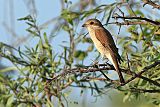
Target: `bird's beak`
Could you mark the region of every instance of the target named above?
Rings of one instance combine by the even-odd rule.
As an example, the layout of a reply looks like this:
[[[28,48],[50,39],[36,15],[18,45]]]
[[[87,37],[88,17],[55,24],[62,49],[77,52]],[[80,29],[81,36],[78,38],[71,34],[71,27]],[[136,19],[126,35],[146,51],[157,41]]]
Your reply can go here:
[[[82,27],[86,27],[87,24],[83,24]]]

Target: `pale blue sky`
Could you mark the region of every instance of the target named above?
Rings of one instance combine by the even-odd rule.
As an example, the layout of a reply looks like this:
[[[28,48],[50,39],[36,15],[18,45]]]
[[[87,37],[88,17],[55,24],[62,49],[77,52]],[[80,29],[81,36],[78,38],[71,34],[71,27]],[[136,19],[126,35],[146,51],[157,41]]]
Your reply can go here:
[[[10,0],[0,0],[0,32],[1,30],[0,37],[0,42],[3,42],[11,45],[17,42],[17,37],[13,37],[4,27],[4,23],[5,23],[9,26],[7,27],[13,27],[18,36],[18,38],[20,38],[27,35],[28,34],[26,30],[25,30],[28,26],[26,25],[24,21],[17,21],[17,19],[24,17],[30,14],[30,12],[26,6],[24,0],[11,0],[13,1],[13,5],[14,7],[12,11],[11,6],[12,5],[9,5]],[[36,4],[37,14],[37,19],[39,26],[48,20],[58,16],[60,16],[61,7],[60,2],[60,0],[35,0]],[[84,97],[81,97],[79,88],[75,88],[75,90],[71,90],[74,92],[72,93],[69,99],[74,99],[74,101],[80,103],[82,102],[84,98],[88,101],[87,105],[95,105],[96,107],[96,104],[98,105],[104,101],[106,101],[107,97],[104,96],[105,99],[103,100],[100,98],[97,104],[96,102],[95,104],[95,98],[94,98],[90,96],[90,92],[91,91],[87,90],[83,92],[86,93]],[[34,47],[36,43],[35,40],[36,42],[35,38],[30,38],[29,40],[22,45],[20,46],[23,47],[23,45],[28,46]],[[67,39],[67,35],[66,37],[65,32],[61,32],[59,36],[59,38],[55,38],[55,40],[53,40],[53,45],[55,42],[57,43],[63,39]],[[51,25],[47,26],[43,31],[48,33],[53,27],[52,23]],[[3,59],[2,62],[5,65],[13,65],[8,61]],[[14,14],[14,18],[12,18],[10,12],[13,12]],[[89,62],[91,63],[92,61],[90,58]],[[80,104],[79,104],[75,106],[80,106]],[[72,89],[68,89],[69,91]],[[72,102],[72,103],[74,106],[74,103]],[[29,0],[25,0],[27,1]],[[71,0],[73,1],[75,0]]]
[[[50,0],[44,1],[46,0],[40,0],[42,1],[35,0],[36,8],[38,12],[37,13],[37,20],[39,25],[43,24],[46,21],[54,17],[56,17],[60,15],[61,8],[60,3],[59,1]],[[24,22],[18,21],[16,20],[19,18],[25,17],[26,16],[30,14],[30,13],[25,4],[24,0],[13,0],[14,7],[13,11],[14,15],[14,19],[15,27],[14,25],[17,34],[20,35],[24,35],[28,33],[25,30],[25,29],[27,26]],[[10,14],[11,10],[10,11],[11,6],[9,4],[9,0],[0,0],[0,26],[1,32],[0,39],[1,37],[0,41],[5,42],[9,42],[10,40],[8,36],[11,34],[6,33],[6,31],[3,26],[3,22],[4,22],[10,25],[11,23],[10,18],[11,18]],[[25,0],[27,1],[29,0]]]
[[[31,7],[26,7],[29,0],[12,0],[12,6],[10,0],[0,0],[0,28],[1,32],[0,37],[0,42],[3,42],[9,44],[13,46],[17,43],[18,43],[21,38],[26,37],[27,37],[28,32],[25,29],[28,27],[25,21],[18,21],[17,19],[24,17],[32,13]],[[55,17],[60,16],[61,11],[61,7],[60,0],[35,0],[35,6],[37,10],[37,21],[38,25],[40,25],[49,20]],[[65,31],[61,31],[52,42],[53,47],[56,51],[60,51],[60,45],[62,40],[67,40],[68,38],[68,37]],[[22,50],[24,45],[30,47],[34,47],[38,41],[38,39],[31,37],[30,36],[26,43],[21,43],[21,46]],[[57,24],[58,23],[51,23],[50,25],[45,27],[42,31],[47,33],[47,35],[49,35],[53,26]],[[8,29],[13,28],[13,29],[18,36],[18,37],[11,36],[11,33],[8,33],[8,32],[4,26],[4,22],[7,26]],[[102,3],[105,3],[101,1],[106,1],[104,0],[98,0]],[[79,24],[79,29],[82,29],[81,24],[80,26]],[[76,0],[72,0],[73,2],[78,1]],[[12,12],[14,17],[12,17],[11,12]],[[80,48],[82,48],[81,45]],[[15,47],[17,47],[16,45]],[[14,8],[11,8],[12,7]]]
[[[14,24],[14,27],[18,37],[22,37],[27,35],[28,34],[25,29],[27,28],[27,26],[24,21],[17,21],[18,18],[21,18],[26,16],[30,14],[30,12],[26,6],[24,1],[29,1],[27,0],[0,0],[0,42],[3,42],[12,45],[11,43],[14,43],[18,41],[9,33],[8,33],[4,27],[4,21],[10,27],[11,23]],[[61,8],[60,1],[61,0],[35,0],[36,4],[37,14],[37,20],[39,25],[43,24],[45,22],[50,19],[51,19],[60,15]],[[56,39],[52,42],[57,44],[63,39],[67,39],[65,32],[61,32]],[[75,101],[79,101],[79,98],[82,98],[81,99],[80,103],[83,99],[83,97],[80,97],[80,93],[78,92],[77,94],[77,89],[78,91],[80,90],[76,88],[76,90],[74,90],[74,94],[72,94],[72,98],[74,97]],[[36,39],[30,38],[28,41],[23,44],[24,45],[34,47],[36,43],[35,40]],[[56,23],[52,23],[52,24],[46,27],[43,31],[48,33],[49,32],[50,34],[50,31]],[[95,99],[93,98],[94,99],[89,98],[91,93],[86,91],[86,93],[89,93],[87,97],[88,97],[89,101],[90,99],[89,104],[95,105],[94,106],[96,107],[96,105],[94,102]],[[101,3],[107,2],[107,4],[111,4],[109,3],[116,1],[114,0],[99,0],[97,1],[101,1]],[[91,54],[89,54],[89,60],[88,60],[91,64],[92,60],[91,61],[92,57],[94,57],[98,55],[96,54],[91,56]],[[11,6],[10,4],[8,3],[12,1],[14,5],[14,9],[13,10],[10,10]],[[10,14],[11,11],[15,12],[14,13],[14,18],[11,17]],[[10,64],[9,61],[4,61],[3,63],[7,65]],[[102,96],[103,100],[109,99],[109,97]],[[100,99],[99,98],[97,105],[99,105],[98,103],[101,103],[102,99]],[[126,30],[124,26],[121,30],[123,32]],[[118,27],[113,27],[114,29],[118,29]],[[55,48],[58,50],[55,45],[53,48]],[[71,1],[76,1],[74,0],[73,0]],[[78,98],[76,97],[77,95],[78,97]],[[153,18],[155,17],[154,15]],[[79,26],[81,26],[80,24]],[[80,29],[82,29],[81,27]],[[116,33],[115,35],[117,35]]]
[[[31,12],[31,7],[26,7],[29,0],[0,0],[0,42],[3,42],[11,45],[14,46],[13,44],[17,43],[18,40],[17,37],[11,36],[11,33],[8,33],[8,32],[4,26],[4,22],[9,28],[14,28],[15,32],[18,36],[18,38],[27,37],[28,32],[25,29],[28,27],[25,21],[17,21],[18,18],[21,18],[26,16],[30,14]],[[37,17],[38,25],[40,25],[49,20],[55,17],[60,16],[61,11],[61,7],[60,0],[35,0],[35,6],[37,10]],[[60,47],[62,40],[66,40],[68,39],[66,33],[67,32],[61,31],[54,39],[52,42],[53,48],[55,50],[58,52],[61,50]],[[121,29],[120,35],[117,34],[119,26],[114,25],[109,25],[105,28],[108,28],[115,38],[117,36],[123,36],[125,31],[127,30],[128,26],[123,26]],[[23,46],[34,47],[36,44],[38,40],[38,39],[31,37],[25,43],[21,44],[21,48],[23,49]],[[45,27],[42,31],[47,33],[47,35],[49,35],[53,26],[57,24],[58,23],[51,23],[51,24]],[[116,1],[114,0],[97,0],[99,4],[99,5],[103,3],[110,4]],[[89,62],[89,64],[91,63],[93,58],[91,57],[95,57],[99,54],[97,53],[93,53],[95,54],[89,54],[89,56],[87,60],[85,60]],[[82,29],[81,25],[83,24],[85,20],[82,20],[78,26],[79,29]],[[79,46],[77,47],[78,49],[81,48],[85,49],[87,47],[83,45],[85,47]],[[151,7],[152,6],[145,6],[144,9]],[[153,13],[157,11],[156,9],[153,9]],[[13,16],[15,17],[11,17],[11,12],[13,12]],[[154,19],[156,18],[156,14],[154,17],[154,14],[152,18]],[[13,9],[10,7],[12,7],[11,2],[13,3]],[[72,0],[73,2],[78,1],[76,0]],[[125,33],[125,37],[126,36],[129,34]],[[2,63],[8,64],[10,62],[5,63],[5,62]],[[112,29],[110,29],[110,26],[112,26]],[[146,13],[144,14],[148,14],[150,13]],[[84,28],[85,32],[88,32],[85,30]],[[16,46],[15,46],[16,48],[18,47]]]

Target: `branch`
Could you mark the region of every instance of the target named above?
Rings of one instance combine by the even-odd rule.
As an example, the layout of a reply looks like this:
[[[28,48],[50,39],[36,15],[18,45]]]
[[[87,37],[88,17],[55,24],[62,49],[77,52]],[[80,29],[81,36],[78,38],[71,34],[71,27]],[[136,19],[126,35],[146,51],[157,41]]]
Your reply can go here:
[[[86,66],[82,68],[78,68],[68,69],[65,70],[60,74],[50,79],[49,79],[50,81],[48,82],[52,82],[52,81],[60,78],[63,77],[67,76],[68,74],[83,73],[95,72],[105,70],[115,70],[113,66],[109,64],[99,64],[99,66],[98,64],[99,68],[94,68],[91,66]],[[122,69],[120,70],[123,72],[129,75],[131,75],[133,76],[129,79],[123,84],[118,84],[121,86],[123,86],[132,81],[136,78],[140,78],[145,80],[151,83],[152,83],[157,86],[160,87],[160,84],[157,82],[150,79],[146,77],[142,76],[143,73],[148,71],[150,69],[155,67],[160,64],[160,60],[159,60],[154,63],[150,65],[145,67],[142,71],[137,74],[133,72],[129,72],[128,70]],[[103,79],[102,78],[99,80],[105,80],[110,82],[114,84],[117,84],[117,82],[113,80],[110,80],[108,77]],[[98,78],[97,79],[98,81]]]
[[[116,15],[111,18],[119,19],[117,18],[124,19],[134,19],[143,20],[157,26],[160,26],[160,22],[151,20],[151,19],[139,17],[127,17]]]
[[[134,75],[123,84],[121,85],[124,85],[128,83],[138,77],[141,77],[142,74],[150,69],[155,67],[160,64],[160,60],[159,60],[154,63],[150,65],[145,67],[142,71],[137,74]],[[157,82],[156,85],[160,87],[160,84],[158,83]],[[154,84],[156,83],[154,83],[152,83]],[[145,76],[145,78],[146,78],[146,77]],[[152,79],[152,81],[153,81],[153,80]],[[150,82],[151,82],[151,81],[150,80]]]
[[[108,67],[105,63],[105,67],[104,64],[99,64],[100,67],[103,67],[101,68],[94,68],[91,66],[87,66],[80,68],[65,69],[64,68],[63,72],[56,76],[51,79],[47,79],[51,81],[50,82],[53,80],[59,79],[59,78],[67,76],[69,74],[81,73],[85,73],[94,72],[105,70],[114,70],[114,68]]]
[[[145,92],[152,93],[160,93],[160,90],[154,90],[156,89],[152,90],[143,89],[135,88],[131,88],[130,91],[134,92],[143,93],[147,93]]]
[[[144,4],[143,7],[147,4],[153,6],[153,8],[155,8],[160,9],[160,5],[159,5],[155,3],[150,0],[143,0]]]
[[[144,25],[149,24],[147,22],[143,21],[127,21],[123,22],[112,22],[107,24],[115,24],[120,26],[121,25],[138,25],[136,24]]]
[[[160,87],[160,84],[157,82],[148,78],[141,75],[138,77],[149,82],[155,85]]]

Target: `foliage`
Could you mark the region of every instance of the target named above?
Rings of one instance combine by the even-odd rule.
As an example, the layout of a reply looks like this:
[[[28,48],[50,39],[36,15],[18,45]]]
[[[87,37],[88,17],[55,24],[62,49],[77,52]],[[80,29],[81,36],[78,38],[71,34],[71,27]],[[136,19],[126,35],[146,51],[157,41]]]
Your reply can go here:
[[[54,102],[58,100],[59,106],[65,106],[69,103],[65,98],[71,93],[65,90],[73,87],[77,87],[81,88],[83,94],[83,89],[87,89],[91,90],[92,95],[102,95],[106,93],[106,90],[113,88],[123,93],[123,102],[132,101],[145,95],[146,102],[149,98],[150,104],[156,105],[160,105],[159,95],[160,91],[160,77],[159,79],[160,71],[160,47],[159,38],[160,34],[159,31],[160,25],[158,20],[154,21],[152,18],[153,14],[149,14],[143,10],[143,2],[127,0],[126,2],[117,2],[110,4],[99,4],[93,0],[89,5],[85,5],[90,2],[84,1],[78,1],[78,5],[74,6],[71,1],[65,0],[64,4],[64,8],[57,22],[60,23],[57,28],[61,29],[57,32],[65,31],[68,35],[69,41],[65,41],[69,45],[61,45],[62,49],[61,53],[58,53],[56,49],[53,49],[49,37],[46,32],[42,32],[36,20],[38,20],[31,15],[18,19],[18,20],[27,22],[26,23],[29,27],[26,29],[38,42],[33,48],[25,47],[25,51],[20,48],[22,47],[16,48],[1,42],[0,47],[0,56],[11,61],[16,68],[18,76],[14,77],[11,75],[0,74],[0,105],[9,107],[16,106],[20,107],[23,106],[34,106],[38,107],[45,106],[54,106]],[[86,35],[84,31],[76,30],[78,24],[78,23],[82,23],[90,16],[98,18],[106,25],[116,27],[117,27],[119,31],[110,30],[115,37],[114,31],[115,32],[123,33],[118,35],[118,44],[121,48],[123,61],[121,67],[126,79],[126,84],[122,85],[119,84],[118,80],[113,81],[104,77],[99,71],[105,71],[105,75],[108,76],[107,70],[114,70],[113,66],[109,64],[103,65],[89,64],[93,61],[86,61],[91,53],[96,54],[92,41]],[[76,48],[79,46],[83,46],[87,47],[86,49]],[[91,59],[94,61],[99,58],[98,53],[96,58]],[[121,30],[125,28],[126,29],[125,33]],[[92,8],[87,7],[92,5]],[[11,49],[14,52],[10,52]]]

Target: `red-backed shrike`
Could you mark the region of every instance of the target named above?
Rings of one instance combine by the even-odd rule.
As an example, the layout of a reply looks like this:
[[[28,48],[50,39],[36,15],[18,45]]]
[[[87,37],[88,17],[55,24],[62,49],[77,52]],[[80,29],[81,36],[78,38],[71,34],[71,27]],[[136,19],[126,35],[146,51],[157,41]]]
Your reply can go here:
[[[101,54],[104,57],[108,58],[110,60],[118,74],[120,79],[120,82],[123,83],[125,82],[122,74],[119,67],[119,64],[122,60],[118,52],[118,48],[116,46],[112,37],[112,36],[109,31],[105,29],[99,20],[95,19],[90,19],[86,21],[82,26],[82,27],[86,27],[88,29],[89,33],[89,34],[91,38],[94,43],[94,44],[97,49]]]

